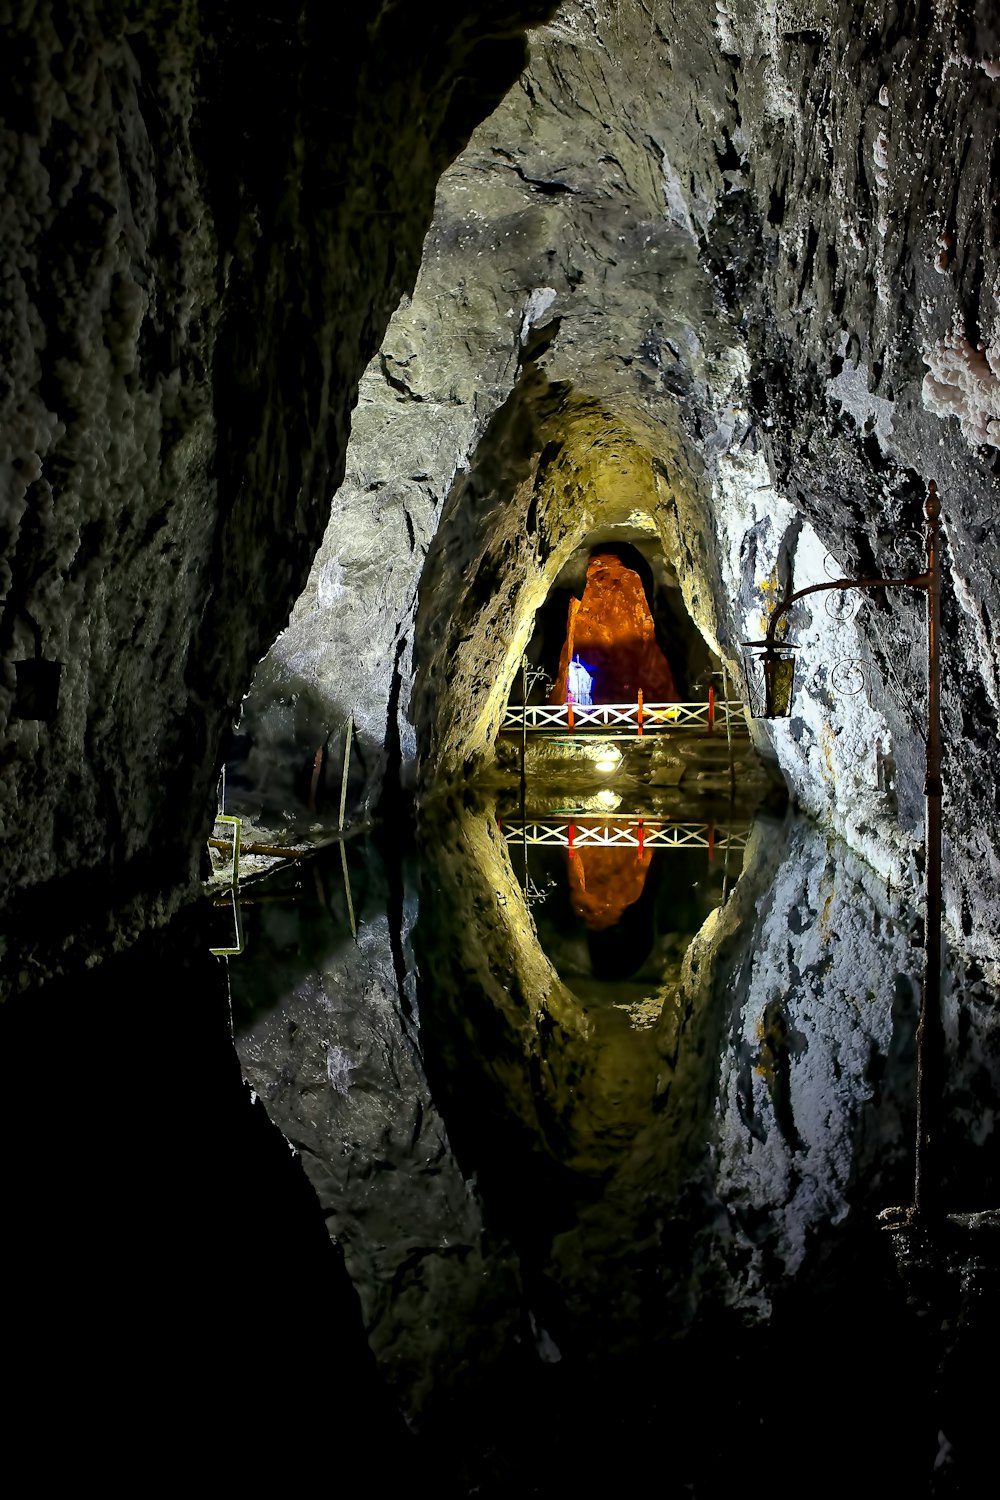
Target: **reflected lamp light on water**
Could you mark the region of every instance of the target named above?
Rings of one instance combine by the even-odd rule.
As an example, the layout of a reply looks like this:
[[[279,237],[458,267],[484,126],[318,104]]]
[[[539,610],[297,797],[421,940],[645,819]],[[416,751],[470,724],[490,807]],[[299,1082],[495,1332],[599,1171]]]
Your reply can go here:
[[[603,744],[596,747],[594,757],[595,768],[599,771],[606,773],[615,772],[621,763],[622,759],[620,751],[612,744]]]

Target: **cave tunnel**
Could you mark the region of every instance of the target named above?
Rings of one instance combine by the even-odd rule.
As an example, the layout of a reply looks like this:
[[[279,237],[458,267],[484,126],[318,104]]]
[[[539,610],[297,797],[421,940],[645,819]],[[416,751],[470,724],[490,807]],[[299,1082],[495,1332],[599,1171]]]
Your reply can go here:
[[[832,1484],[935,1497],[987,1493],[997,1463],[989,1396],[999,1310],[1000,866],[995,518],[1000,514],[1000,18],[988,0],[928,8],[802,0],[789,27],[759,0],[439,0],[113,6],[47,1],[0,8],[0,971],[10,1461],[44,1483],[137,1481],[150,1464],[231,1480],[248,1444],[288,1474],[462,1495],[645,1485],[673,1431],[667,1492],[712,1497],[746,1485],[747,1455],[771,1454],[769,1493],[797,1496],[820,1450]],[[915,1216],[916,1030],[923,999],[927,678],[924,503],[932,479],[941,497],[942,849],[941,1066],[932,1072],[934,1211]],[[835,611],[810,594],[787,617],[797,676],[787,718],[763,724],[746,716],[741,657],[787,592],[840,580],[909,578]],[[628,726],[571,743],[542,724],[564,701],[575,656],[596,710],[627,704]],[[639,735],[638,699],[701,712],[712,682],[725,703],[716,730]],[[534,763],[508,726],[521,701],[540,716]],[[734,1372],[725,1420],[705,1426],[720,1367]],[[580,1412],[599,1413],[603,1444],[580,1440]],[[781,1384],[800,1371],[807,1404]]]
[[[549,377],[531,360],[469,455],[468,467],[453,480],[419,576],[409,716],[414,729],[416,781],[426,789],[490,772],[505,761],[498,738],[509,706],[524,697],[526,664],[528,701],[564,701],[572,633],[600,665],[596,702],[615,702],[623,692],[634,705],[641,690],[654,701],[674,702],[685,693],[706,701],[713,671],[720,671],[723,577],[713,552],[711,511],[688,440],[666,412],[655,425],[646,414]],[[737,665],[729,652],[730,679]]]
[[[592,693],[595,702],[620,702],[633,699],[640,688],[648,700],[692,699],[698,690],[703,695],[712,666],[711,652],[686,611],[676,575],[664,558],[662,549],[643,533],[636,533],[629,541],[614,533],[604,539],[591,537],[563,567],[538,613],[526,653],[530,664],[540,667],[551,684],[552,702],[565,702],[567,663],[575,652],[592,661],[598,675]],[[584,605],[582,626],[578,614]],[[544,690],[536,684],[536,697]]]

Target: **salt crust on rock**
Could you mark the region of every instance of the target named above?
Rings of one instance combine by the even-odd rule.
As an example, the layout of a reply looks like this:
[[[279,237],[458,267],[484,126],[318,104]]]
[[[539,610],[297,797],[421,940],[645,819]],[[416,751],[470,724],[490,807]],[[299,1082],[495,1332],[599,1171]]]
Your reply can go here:
[[[971,446],[987,444],[1000,449],[1000,346],[976,350],[961,334],[950,333],[923,355],[929,370],[923,381],[922,394],[925,407],[936,415],[943,417],[954,416],[958,418],[963,435]]]

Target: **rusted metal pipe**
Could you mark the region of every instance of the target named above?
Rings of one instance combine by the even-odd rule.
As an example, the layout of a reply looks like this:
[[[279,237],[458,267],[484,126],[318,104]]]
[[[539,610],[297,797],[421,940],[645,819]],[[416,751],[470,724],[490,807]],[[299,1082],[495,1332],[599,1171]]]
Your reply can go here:
[[[822,591],[857,589],[885,588],[905,586],[928,588],[929,573],[902,578],[879,578],[855,580],[841,579],[809,586],[788,595],[774,611],[769,620],[764,643],[768,649],[777,649],[780,643],[775,640],[775,630],[778,622],[795,604],[808,595]]]
[[[311,779],[309,797],[307,806],[310,813],[314,814],[317,809],[317,797],[320,778],[322,770],[325,746],[320,746],[315,754]]]

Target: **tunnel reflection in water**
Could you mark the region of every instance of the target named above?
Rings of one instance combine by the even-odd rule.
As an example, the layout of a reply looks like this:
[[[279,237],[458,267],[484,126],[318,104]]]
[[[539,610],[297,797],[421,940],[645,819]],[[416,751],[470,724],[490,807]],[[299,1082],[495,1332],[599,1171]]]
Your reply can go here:
[[[651,1024],[663,1006],[662,986],[669,977],[676,984],[687,947],[707,917],[725,898],[740,873],[749,824],[729,821],[718,829],[688,802],[685,821],[657,816],[604,816],[591,812],[503,820],[504,835],[532,914],[539,945],[574,995],[627,1009],[634,1024]]]
[[[642,898],[652,857],[651,851],[631,853],[617,848],[604,848],[570,853],[567,862],[567,871],[574,910],[584,921],[591,932],[599,932],[616,927],[621,921],[625,911]]]
[[[645,1023],[563,981],[535,927],[550,898],[528,909],[516,850],[493,816],[464,813],[424,831],[423,848],[403,862],[350,850],[359,935],[354,943],[338,906],[339,861],[317,866],[295,902],[248,908],[248,952],[230,966],[243,1074],[299,1152],[361,1298],[372,1345],[389,1386],[457,1493],[520,1494],[539,1484],[643,1474],[669,1434],[697,1420],[708,1392],[727,1382],[727,1417],[708,1448],[671,1449],[675,1491],[710,1495],[737,1479],[761,1442],[782,1453],[792,1468],[774,1476],[772,1494],[797,1494],[819,1431],[835,1444],[845,1421],[900,1483],[919,1471],[935,1420],[912,1394],[913,1350],[889,1252],[873,1218],[908,1182],[915,1008],[913,913],[843,848],[802,822],[759,824],[749,836],[741,879],[699,924],[679,961],[661,971]],[[996,1174],[960,1123],[950,1152],[968,1202],[996,1198]],[[774,1394],[790,1368],[809,1372],[810,1420],[803,1425]],[[968,1056],[952,1073],[958,1099],[983,1092],[983,1059]],[[840,1379],[845,1342],[856,1365],[849,1390]],[[952,1011],[988,1003],[966,990]],[[874,1442],[890,1419],[899,1444]],[[603,1443],[582,1439],[597,1420]]]

